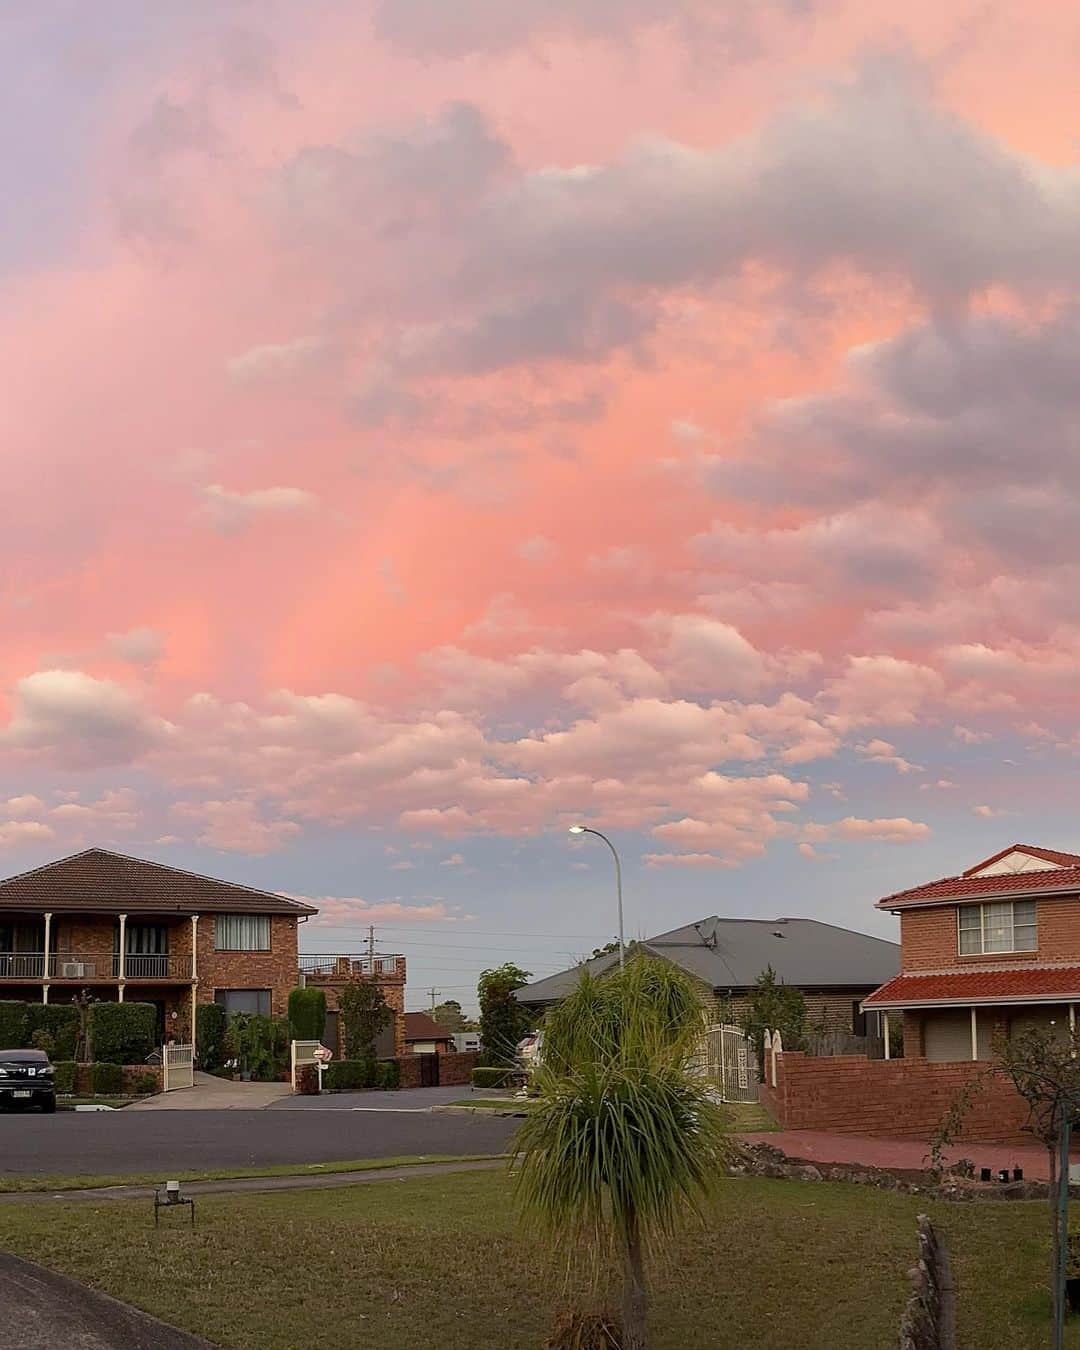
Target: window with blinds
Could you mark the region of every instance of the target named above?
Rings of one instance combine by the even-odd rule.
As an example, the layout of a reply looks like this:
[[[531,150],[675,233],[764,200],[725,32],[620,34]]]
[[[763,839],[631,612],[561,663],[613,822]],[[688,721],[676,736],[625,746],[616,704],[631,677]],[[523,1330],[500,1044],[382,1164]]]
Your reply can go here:
[[[266,915],[220,914],[215,917],[215,949],[222,951],[270,951],[270,917]]]
[[[1037,950],[1036,901],[1017,901],[992,903],[958,907],[959,951],[961,955],[974,955],[1033,951]]]

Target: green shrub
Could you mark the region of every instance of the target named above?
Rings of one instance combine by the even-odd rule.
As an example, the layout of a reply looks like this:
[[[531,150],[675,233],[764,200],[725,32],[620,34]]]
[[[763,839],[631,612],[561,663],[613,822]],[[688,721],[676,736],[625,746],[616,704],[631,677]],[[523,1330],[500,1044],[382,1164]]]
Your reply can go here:
[[[49,1053],[61,1060],[69,1060],[75,1057],[78,1022],[78,1010],[71,1004],[35,1004],[27,1005],[26,1033],[30,1044],[35,1044],[34,1038],[37,1033],[44,1033],[52,1038],[53,1048]]]
[[[400,1086],[400,1066],[396,1060],[379,1061],[377,1086],[384,1090],[398,1090]]]
[[[324,1074],[323,1085],[326,1089],[352,1090],[365,1089],[376,1086],[379,1078],[379,1066],[377,1062],[366,1060],[343,1060],[329,1063]]]
[[[158,1080],[155,1074],[151,1072],[136,1074],[133,1081],[133,1090],[138,1095],[148,1095],[154,1093],[158,1090]]]
[[[221,1067],[225,1058],[224,1049],[226,1030],[226,1012],[222,1005],[215,1003],[204,1003],[196,1005],[196,1041],[198,1064],[204,1070],[213,1074]]]
[[[122,1094],[123,1090],[123,1070],[121,1065],[116,1063],[95,1062],[90,1064],[90,1087],[93,1095],[114,1096]]]
[[[95,1061],[119,1064],[142,1064],[154,1049],[157,1038],[157,1012],[152,1004],[135,1002],[99,1002],[92,1005],[89,1012],[89,1028],[91,1053]]]
[[[299,1040],[322,1040],[325,1031],[326,1015],[326,996],[322,989],[310,987],[292,989],[288,998],[288,1020],[290,1025],[292,1038]]]
[[[55,1086],[57,1094],[66,1095],[73,1095],[75,1090],[77,1065],[74,1061],[58,1061],[54,1063],[55,1075]]]
[[[510,1072],[507,1068],[491,1067],[477,1067],[472,1070],[471,1079],[473,1088],[485,1088],[489,1089],[509,1086],[509,1078]]]
[[[26,1048],[28,1044],[27,1019],[27,1010],[30,1005],[22,1001],[4,1000],[0,1002],[0,1049],[17,1049]]]

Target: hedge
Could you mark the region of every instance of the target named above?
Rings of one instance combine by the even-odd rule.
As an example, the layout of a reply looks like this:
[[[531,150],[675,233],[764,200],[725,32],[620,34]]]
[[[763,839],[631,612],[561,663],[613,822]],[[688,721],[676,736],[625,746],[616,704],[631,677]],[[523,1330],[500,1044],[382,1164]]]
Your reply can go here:
[[[494,1067],[477,1067],[472,1070],[471,1077],[471,1083],[474,1088],[499,1088],[507,1086],[511,1070],[504,1067],[500,1068]]]
[[[322,1040],[325,1030],[327,1008],[325,992],[321,989],[313,987],[293,988],[288,997],[288,1018],[290,1025],[292,1038],[299,1040]]]
[[[159,1085],[157,1075],[152,1072],[146,1072],[135,1075],[132,1086],[135,1094],[140,1095],[146,1095],[156,1093]]]
[[[400,1067],[396,1059],[379,1062],[380,1080],[377,1085],[384,1090],[400,1090]]]
[[[200,1068],[212,1074],[222,1067],[225,1059],[224,1046],[227,1020],[224,1006],[216,1003],[203,1003],[196,1006],[196,1036],[197,1056]]]
[[[55,1089],[57,1094],[64,1095],[73,1095],[75,1091],[77,1063],[70,1061],[58,1061],[54,1063],[55,1075]]]
[[[0,1004],[0,1049],[21,1049],[28,1047],[28,1039],[26,1030],[28,1005],[25,1001],[3,1000]]]
[[[123,1066],[117,1063],[96,1062],[89,1065],[91,1093],[95,1095],[107,1095],[114,1096],[123,1094]],[[123,1005],[97,1005],[101,1006],[125,1006]]]
[[[333,1090],[359,1090],[366,1089],[397,1090],[400,1086],[400,1069],[396,1060],[377,1061],[361,1060],[331,1061],[323,1074],[323,1088]]]
[[[155,1048],[157,1039],[157,1013],[153,1004],[134,1002],[99,1002],[91,1005],[89,1013],[89,1031],[91,1055],[95,1061],[117,1064],[135,1064],[144,1062]]]
[[[78,1010],[70,1004],[43,1004],[34,1003],[26,1005],[26,1042],[31,1045],[35,1031],[45,1031],[52,1039],[54,1047],[50,1057],[60,1060],[71,1060],[75,1057],[78,1022]]]

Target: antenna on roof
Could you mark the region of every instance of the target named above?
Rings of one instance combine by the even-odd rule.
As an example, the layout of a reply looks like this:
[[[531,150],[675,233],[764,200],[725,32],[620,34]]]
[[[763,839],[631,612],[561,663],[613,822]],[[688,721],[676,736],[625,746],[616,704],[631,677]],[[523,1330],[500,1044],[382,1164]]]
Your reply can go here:
[[[692,926],[703,944],[708,947],[715,950],[717,945],[717,936],[715,928],[708,938],[702,932],[702,926],[701,922],[694,922]]]

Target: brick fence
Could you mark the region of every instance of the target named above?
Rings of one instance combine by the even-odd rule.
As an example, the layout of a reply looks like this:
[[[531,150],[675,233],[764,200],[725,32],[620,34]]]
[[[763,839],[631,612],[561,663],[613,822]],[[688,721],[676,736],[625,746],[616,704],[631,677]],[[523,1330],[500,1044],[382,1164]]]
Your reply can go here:
[[[466,1085],[470,1083],[472,1070],[476,1065],[479,1056],[477,1052],[439,1054],[439,1086]],[[396,1058],[400,1071],[400,1088],[412,1088],[420,1086],[421,1055],[406,1054]]]
[[[784,1052],[777,1057],[777,1087],[761,1085],[761,1101],[784,1128],[887,1137],[930,1139],[964,1085],[987,1070],[986,1062],[932,1062],[919,1058],[874,1061],[862,1056],[809,1057],[800,1052]],[[967,1111],[957,1139],[970,1141],[1033,1142],[1031,1134],[1024,1129],[1028,1119],[1028,1106],[1003,1076],[987,1075]]]

